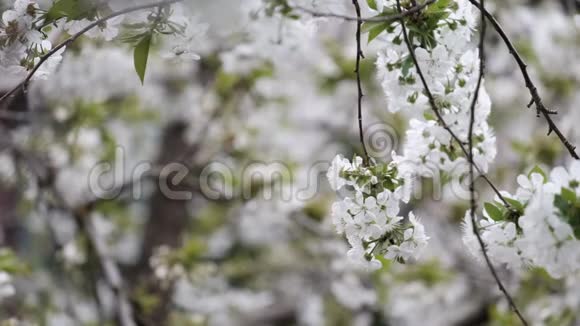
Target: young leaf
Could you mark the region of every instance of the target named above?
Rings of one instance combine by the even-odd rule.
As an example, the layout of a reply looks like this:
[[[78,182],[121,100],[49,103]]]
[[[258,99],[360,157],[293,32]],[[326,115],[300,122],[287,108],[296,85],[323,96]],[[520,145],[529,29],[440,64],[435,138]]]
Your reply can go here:
[[[62,18],[67,18],[67,21],[74,20],[79,20],[83,18],[89,18],[94,15],[95,7],[97,6],[91,5],[90,1],[82,0],[59,0],[53,3],[51,8],[47,11],[45,19],[45,24],[48,24]]]
[[[423,114],[423,118],[424,116],[425,120],[432,121],[436,120],[435,114],[434,116],[431,112],[426,111]]]
[[[530,178],[532,174],[536,173],[540,174],[543,178],[543,182],[546,183],[548,180],[546,173],[537,165],[528,173],[528,178]]]
[[[369,7],[370,8],[374,10],[377,10],[377,5],[375,0],[367,0],[367,3]],[[380,1],[382,0],[378,0]]]
[[[152,36],[151,34],[146,34],[140,41],[136,46],[134,50],[134,63],[135,69],[143,85],[145,79],[145,75],[146,71],[149,54]]]
[[[524,208],[523,204],[518,201],[517,200],[506,197],[505,198],[505,199],[512,208],[516,209],[519,213],[523,213],[524,212]]]
[[[484,205],[485,210],[489,216],[491,218],[495,221],[499,221],[503,220],[503,215],[500,209],[498,208],[494,205],[486,202]]]
[[[383,22],[363,22],[362,26],[361,27],[361,32],[364,33],[368,32],[373,29],[385,23]],[[379,16],[374,16],[377,17],[381,17]]]
[[[409,56],[403,61],[401,69],[402,67],[402,70],[401,71],[403,76],[408,76],[410,68],[414,67],[414,63],[411,56]]]
[[[568,188],[562,188],[562,197],[570,203],[575,204],[577,199],[575,191],[572,190]]]
[[[428,7],[426,11],[428,14],[434,12],[444,10],[449,7],[450,3],[451,5],[451,0],[437,0],[435,4]]]
[[[390,24],[382,23],[373,27],[369,30],[368,39],[368,43],[369,43],[382,33],[389,25]]]

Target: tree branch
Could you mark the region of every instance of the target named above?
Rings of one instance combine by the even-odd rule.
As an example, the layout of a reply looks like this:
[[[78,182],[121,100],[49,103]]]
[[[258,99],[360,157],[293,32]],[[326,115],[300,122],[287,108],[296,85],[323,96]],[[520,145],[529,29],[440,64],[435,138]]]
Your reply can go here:
[[[546,108],[538,92],[537,88],[531,78],[527,70],[527,65],[499,23],[492,14],[485,9],[482,5],[475,0],[469,0],[472,5],[479,9],[482,13],[490,22],[509,50],[510,53],[514,58],[520,70],[525,82],[526,88],[528,88],[531,98],[528,108],[535,104],[536,111],[538,118],[541,114],[545,118],[548,124],[548,135],[554,132],[573,158],[577,160],[580,158],[576,152],[576,148],[564,135],[554,122],[551,116],[557,114],[557,112]]]
[[[362,18],[358,13],[356,17],[339,14],[323,12],[318,12],[309,8],[297,5],[290,8],[297,10],[302,11],[314,17],[319,17],[334,18],[343,20],[347,21],[366,22],[370,23],[373,22],[390,22],[395,21],[416,13],[420,11],[429,5],[433,4],[437,0],[429,0],[424,3],[413,7],[401,13],[382,17],[378,17]]]
[[[468,160],[469,162],[469,153],[461,140],[449,126],[445,121],[437,105],[433,95],[430,90],[416,57],[407,33],[407,30],[403,19],[400,19],[404,40],[415,67],[420,78],[429,101],[430,105],[442,127],[447,131],[456,142]],[[498,197],[507,209],[512,209],[511,205],[507,201],[496,186],[491,181],[474,162],[470,162],[480,175],[493,190]],[[397,7],[399,12],[401,12],[400,0],[397,0]]]
[[[53,48],[47,53],[41,57],[39,61],[32,69],[24,80],[7,93],[0,98],[0,103],[13,96],[20,88],[26,88],[28,84],[40,67],[51,57],[57,53],[62,49],[76,41],[80,37],[89,31],[98,26],[113,18],[126,14],[142,10],[154,8],[174,4],[184,0],[165,0],[159,2],[130,7],[111,14],[95,21],[88,25],[77,33],[71,36]]]
[[[486,250],[485,244],[476,225],[476,212],[477,206],[475,196],[474,158],[473,149],[473,133],[475,122],[475,112],[480,90],[485,72],[485,37],[487,25],[484,10],[485,6],[484,1],[486,0],[481,0],[481,24],[479,44],[479,53],[480,59],[478,80],[474,93],[470,108],[470,119],[468,135],[468,140],[470,167],[469,173],[470,183],[470,216],[472,224],[472,231],[478,242],[487,266],[501,291],[511,307],[522,323],[527,326],[528,324],[515,303],[515,302],[501,281],[492,263]]]
[[[474,173],[473,169],[477,169],[481,173],[479,169],[473,160],[472,153],[473,149],[472,146],[473,142],[472,137],[473,126],[471,125],[474,121],[474,108],[477,100],[475,96],[473,100],[470,121],[470,147],[469,152],[458,137],[445,122],[436,104],[434,97],[429,88],[423,73],[414,53],[414,50],[408,36],[405,24],[403,19],[400,20],[403,36],[411,57],[424,87],[425,92],[427,95],[432,109],[436,115],[439,122],[450,134],[455,141],[457,141],[470,163],[470,177],[471,181],[470,190],[472,198],[472,208],[474,205],[474,192],[473,187],[474,177]],[[486,253],[485,246],[477,230],[474,230],[486,259],[486,262],[496,282],[504,295],[517,313],[519,318],[521,316],[511,297],[503,285]],[[483,74],[483,67],[480,62],[480,74],[478,82],[478,90],[480,85]],[[507,207],[510,207],[501,194],[497,190],[498,195],[504,202]],[[400,0],[397,0],[397,10],[401,12]],[[486,179],[495,191],[497,189],[487,177]],[[472,219],[475,219],[474,214],[472,210]],[[480,40],[480,48],[484,41]],[[522,318],[524,325],[528,324]]]
[[[362,114],[362,101],[363,95],[361,79],[360,72],[360,64],[361,58],[365,58],[364,57],[361,47],[361,32],[362,22],[360,19],[361,15],[361,11],[360,6],[357,0],[352,0],[358,18],[357,22],[356,37],[357,50],[356,57],[356,66],[355,70],[357,81],[358,103],[358,122],[360,142],[361,142],[366,164],[370,164],[370,160],[369,156],[364,140],[364,136]]]

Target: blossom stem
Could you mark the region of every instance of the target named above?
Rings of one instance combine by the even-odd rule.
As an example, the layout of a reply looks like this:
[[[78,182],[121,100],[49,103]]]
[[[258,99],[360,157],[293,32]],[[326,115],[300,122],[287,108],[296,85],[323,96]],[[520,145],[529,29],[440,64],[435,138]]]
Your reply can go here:
[[[431,108],[435,114],[439,123],[451,136],[457,143],[461,150],[469,161],[469,153],[463,142],[449,126],[445,121],[438,107],[434,97],[428,85],[414,52],[414,50],[408,36],[406,27],[403,19],[400,19],[404,41],[408,49],[411,58],[423,85],[424,91],[429,101]],[[474,162],[470,162],[478,172],[479,177],[483,178],[502,202],[505,207],[512,210],[511,206],[504,197],[499,190]],[[402,12],[400,0],[397,0],[397,6],[398,12]]]
[[[340,19],[346,21],[350,21],[370,23],[379,22],[392,22],[400,19],[414,14],[420,11],[429,5],[434,3],[437,0],[428,0],[428,1],[413,7],[399,14],[395,14],[386,16],[381,16],[366,18],[349,16],[340,14],[323,12],[318,12],[314,10],[301,6],[297,5],[292,7],[292,8],[306,13],[314,17],[335,18]]]
[[[470,178],[471,180],[470,191],[472,198],[471,202],[473,208],[475,202],[473,185],[474,183],[474,168],[483,175],[473,160],[473,142],[472,138],[474,119],[474,107],[477,100],[477,94],[482,80],[484,64],[480,60],[480,73],[477,87],[477,91],[474,97],[472,104],[470,122],[469,151],[464,145],[455,133],[448,125],[443,118],[435,101],[434,97],[429,88],[424,75],[421,69],[408,36],[405,24],[403,19],[400,20],[404,40],[415,67],[423,85],[426,94],[429,100],[432,109],[437,117],[440,124],[449,132],[452,137],[458,144],[466,156],[470,163]],[[479,243],[487,265],[498,286],[524,325],[527,325],[527,323],[520,313],[512,298],[499,278],[488,256],[482,239],[479,233],[475,227],[475,223],[473,223],[473,230]],[[495,186],[486,178],[488,182],[496,192],[500,198],[509,209],[511,207],[499,192]],[[400,0],[396,1],[398,13],[402,12]],[[483,48],[484,36],[482,31],[480,42],[480,50]],[[474,209],[471,210],[472,220],[475,220]]]
[[[479,66],[479,73],[477,82],[470,108],[470,121],[468,135],[468,139],[470,166],[469,174],[470,182],[470,216],[472,224],[472,231],[476,237],[486,263],[500,290],[523,325],[529,325],[519,310],[513,299],[501,281],[490,259],[486,249],[485,244],[476,226],[476,212],[477,206],[475,196],[474,158],[473,147],[473,131],[475,123],[475,117],[476,105],[479,97],[479,93],[485,73],[485,42],[486,28],[485,7],[484,0],[481,0],[481,21],[479,45],[479,55],[480,59]]]
[[[37,64],[32,69],[24,80],[0,98],[0,103],[15,95],[15,93],[21,89],[25,89],[30,81],[41,66],[51,57],[57,53],[62,49],[76,41],[80,37],[94,28],[109,20],[122,15],[138,11],[174,4],[184,0],[165,0],[163,1],[130,7],[113,13],[95,21],[88,25],[77,33],[71,36],[53,48],[47,53],[41,57]]]
[[[363,120],[362,115],[362,100],[364,95],[362,89],[362,84],[360,72],[360,62],[364,55],[361,48],[361,26],[362,28],[361,11],[360,6],[358,0],[352,0],[358,18],[357,22],[356,37],[357,48],[356,61],[356,66],[355,70],[357,82],[358,102],[358,118],[359,136],[362,147],[364,154],[364,160],[366,165],[370,165],[370,160],[369,156],[364,140]]]

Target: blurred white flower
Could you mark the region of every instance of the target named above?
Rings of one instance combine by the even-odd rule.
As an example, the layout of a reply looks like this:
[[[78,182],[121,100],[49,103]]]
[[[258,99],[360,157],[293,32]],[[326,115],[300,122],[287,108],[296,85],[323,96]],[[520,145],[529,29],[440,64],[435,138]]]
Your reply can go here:
[[[167,59],[192,60],[199,60],[200,56],[197,52],[200,48],[203,36],[205,35],[209,27],[209,25],[199,22],[197,17],[187,18],[183,16],[172,17],[172,22],[178,26],[176,32],[163,37],[163,46],[162,57]]]
[[[0,301],[1,301],[14,295],[15,293],[15,289],[13,285],[12,284],[12,280],[11,275],[3,271],[0,271]]]

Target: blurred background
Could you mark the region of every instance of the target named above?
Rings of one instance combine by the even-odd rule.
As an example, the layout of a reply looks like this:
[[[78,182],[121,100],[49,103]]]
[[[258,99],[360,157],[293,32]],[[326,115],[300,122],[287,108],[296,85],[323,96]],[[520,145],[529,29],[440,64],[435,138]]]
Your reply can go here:
[[[0,325],[519,325],[485,266],[464,250],[460,222],[469,206],[467,187],[426,182],[409,206],[421,218],[431,239],[427,251],[420,260],[406,265],[384,262],[381,270],[371,273],[352,268],[346,261],[347,242],[333,230],[329,207],[338,195],[332,192],[324,176],[334,156],[361,153],[356,120],[355,24],[338,19],[312,17],[300,11],[299,19],[268,12],[269,3],[261,0],[187,0],[199,24],[207,25],[207,31],[195,44],[200,60],[170,63],[153,50],[143,86],[134,71],[132,50],[124,44],[82,38],[68,48],[57,71],[45,81],[36,81],[0,106]],[[488,1],[487,6],[496,16],[527,62],[547,106],[559,110],[555,120],[573,143],[580,143],[580,79],[580,27],[579,2],[566,0]],[[498,139],[498,155],[489,175],[501,189],[515,190],[515,178],[538,164],[546,168],[567,163],[567,154],[555,136],[546,136],[547,126],[527,105],[530,97],[516,65],[495,31],[487,34],[488,55],[486,85],[493,102],[491,123]],[[555,280],[542,270],[511,271],[498,266],[502,278],[532,325],[580,325],[580,274]],[[374,68],[379,44],[364,42],[362,68],[366,140],[372,156],[386,163],[403,142],[409,113],[389,114]],[[310,1],[318,11],[355,16],[350,0]],[[20,80],[1,73],[0,93],[9,91]],[[483,183],[477,188],[481,200],[494,197]],[[2,11],[12,3],[0,0]],[[364,5],[363,16],[373,15]],[[40,6],[50,6],[51,1],[40,1]]]

